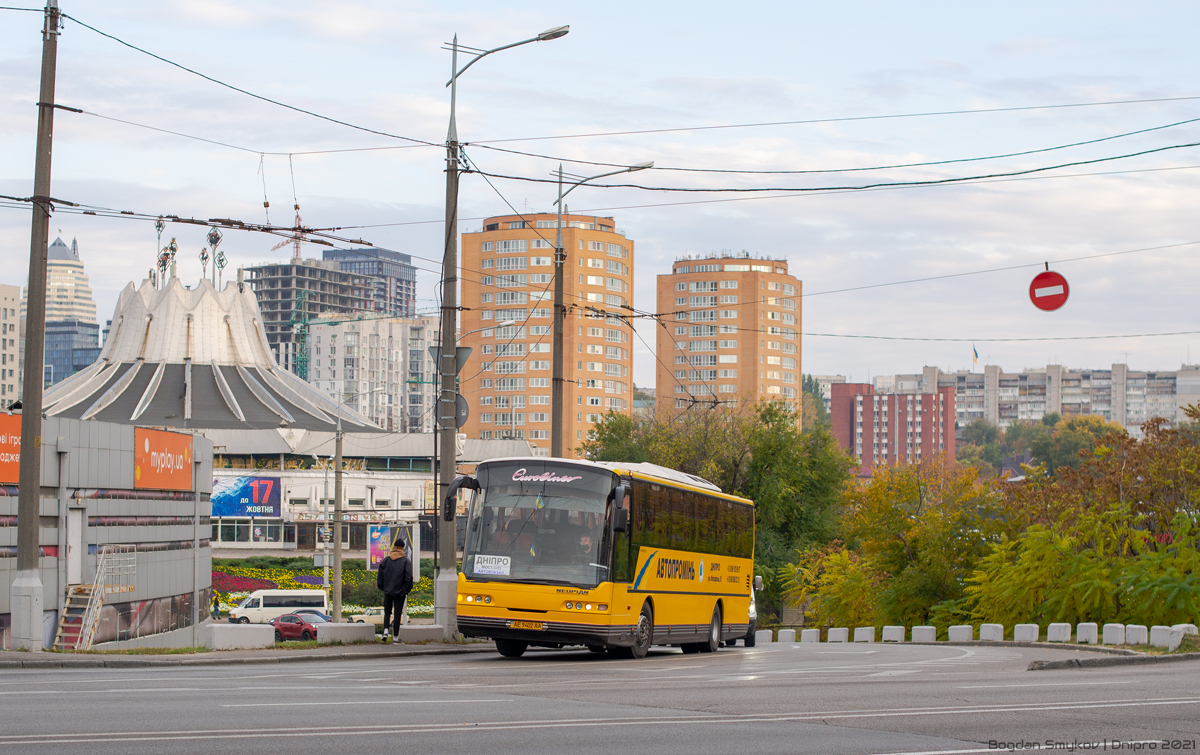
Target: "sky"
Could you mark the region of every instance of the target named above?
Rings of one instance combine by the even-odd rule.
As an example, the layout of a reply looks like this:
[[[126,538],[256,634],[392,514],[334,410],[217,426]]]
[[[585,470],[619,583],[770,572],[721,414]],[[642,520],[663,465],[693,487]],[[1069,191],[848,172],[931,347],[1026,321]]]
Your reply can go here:
[[[620,180],[645,186],[695,189],[844,187],[826,192],[674,192],[584,186],[570,195],[571,212],[612,216],[635,245],[635,309],[656,312],[654,280],[678,257],[727,250],[785,259],[803,285],[802,371],[865,381],[877,375],[1000,366],[1009,371],[1046,365],[1171,370],[1200,361],[1200,334],[1146,336],[1197,330],[1199,147],[1163,148],[1200,142],[1200,116],[1196,3],[1018,2],[986,6],[958,3],[497,2],[82,2],[63,0],[63,12],[110,35],[235,87],[358,126],[439,145],[445,141],[449,108],[450,40],[487,50],[569,23],[568,36],[499,52],[475,64],[458,82],[458,132],[468,157],[482,172],[547,179],[560,162],[582,176],[653,159],[657,167]],[[368,133],[248,97],[121,45],[67,19],[60,37],[56,101],[87,113],[56,111],[52,195],[68,201],[140,213],[292,224],[296,201],[306,224],[414,256],[422,307],[432,307],[443,234],[444,149]],[[31,195],[41,44],[41,14],[0,10],[0,195]],[[151,222],[56,213],[50,237],[76,238],[104,321],[126,283],[144,278],[160,245]],[[554,185],[468,174],[461,180],[459,232],[477,230],[488,215],[552,210]],[[0,283],[24,284],[27,274],[30,210],[0,204]],[[234,268],[290,257],[275,236],[227,231],[221,247]],[[1041,312],[1028,301],[1029,282],[1047,264],[1069,280],[1071,299],[1057,312]],[[178,238],[181,278],[199,280],[203,227],[169,225],[163,239]],[[633,371],[638,386],[654,385],[655,320],[639,320]],[[1007,174],[1052,166],[1053,170],[946,185],[848,189],[864,185]],[[834,171],[936,162],[944,164],[831,173],[775,174],[675,171]]]

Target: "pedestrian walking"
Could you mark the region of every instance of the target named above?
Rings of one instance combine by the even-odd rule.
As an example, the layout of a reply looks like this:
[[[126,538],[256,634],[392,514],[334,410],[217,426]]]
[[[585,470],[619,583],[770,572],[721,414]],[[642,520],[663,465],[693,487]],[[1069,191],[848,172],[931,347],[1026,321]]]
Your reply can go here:
[[[383,618],[385,643],[391,642],[398,633],[405,600],[413,585],[411,565],[406,555],[404,538],[400,537],[395,541],[389,554],[379,565],[377,573],[377,587],[384,593]]]
[[[214,590],[213,594],[212,609],[212,616],[214,620],[219,620],[221,616],[220,601],[219,595]]]

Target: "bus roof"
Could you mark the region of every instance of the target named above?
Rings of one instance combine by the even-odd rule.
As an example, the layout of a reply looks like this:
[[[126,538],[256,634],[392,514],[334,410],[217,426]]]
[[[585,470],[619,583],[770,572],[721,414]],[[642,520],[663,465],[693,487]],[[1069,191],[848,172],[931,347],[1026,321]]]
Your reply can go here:
[[[723,493],[717,485],[701,477],[658,465],[644,462],[613,462],[605,461],[597,462],[581,459],[556,459],[555,462],[567,464],[604,469],[609,471],[635,473],[645,478],[655,478],[692,487],[698,489],[736,498],[747,501],[739,497]],[[492,459],[480,463],[503,462],[526,462],[547,463],[550,457],[508,457]]]

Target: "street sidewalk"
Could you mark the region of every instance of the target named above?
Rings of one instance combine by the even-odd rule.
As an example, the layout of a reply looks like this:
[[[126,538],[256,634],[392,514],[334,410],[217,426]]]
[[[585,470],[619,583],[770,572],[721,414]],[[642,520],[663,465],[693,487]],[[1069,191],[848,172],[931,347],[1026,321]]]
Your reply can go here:
[[[142,655],[122,654],[0,651],[0,669],[97,668],[123,668],[165,666],[203,666],[253,664],[276,664],[311,661],[382,659],[497,652],[492,642],[471,642],[462,644],[438,643],[384,645],[380,643],[369,643],[343,646],[334,645],[292,650],[280,649],[213,651],[170,655]]]

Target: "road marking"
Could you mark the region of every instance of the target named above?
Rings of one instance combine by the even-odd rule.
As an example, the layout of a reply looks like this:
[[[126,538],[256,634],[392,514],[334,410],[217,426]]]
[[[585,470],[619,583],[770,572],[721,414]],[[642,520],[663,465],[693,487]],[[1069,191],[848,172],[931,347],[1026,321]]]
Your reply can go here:
[[[920,673],[921,669],[913,669],[909,670],[890,670],[866,675],[869,677],[886,677],[904,675],[916,673]]]
[[[1071,686],[1103,686],[1121,684],[1127,684],[1136,683],[1133,681],[1113,681],[1109,682],[1073,682],[1051,683],[1018,684],[996,685],[987,685],[965,686],[956,687],[956,689],[975,689],[998,688],[1027,687]]]
[[[152,741],[239,739],[272,739],[282,737],[326,737],[341,733],[370,736],[456,732],[485,732],[511,730],[559,729],[575,727],[652,726],[677,725],[693,727],[700,724],[772,723],[849,718],[974,714],[1099,709],[1119,707],[1139,707],[1200,704],[1200,697],[1151,700],[1092,701],[1075,704],[1047,705],[1014,704],[994,706],[966,706],[821,713],[731,716],[727,715],[668,717],[633,719],[622,718],[481,722],[465,727],[461,723],[364,725],[344,727],[208,730],[169,732],[111,733],[0,735],[0,745],[13,744],[26,746],[34,742],[39,744]],[[959,750],[895,753],[886,755],[954,755],[988,750]]]
[[[372,700],[366,701],[333,701],[311,702],[294,702],[231,704],[223,704],[219,707],[233,708],[238,707],[283,707],[341,705],[362,705],[366,703],[374,704],[378,702],[389,704],[432,704],[445,703],[449,704],[470,703],[490,703],[513,702],[507,699],[466,699],[464,700],[403,700],[381,701]]]

